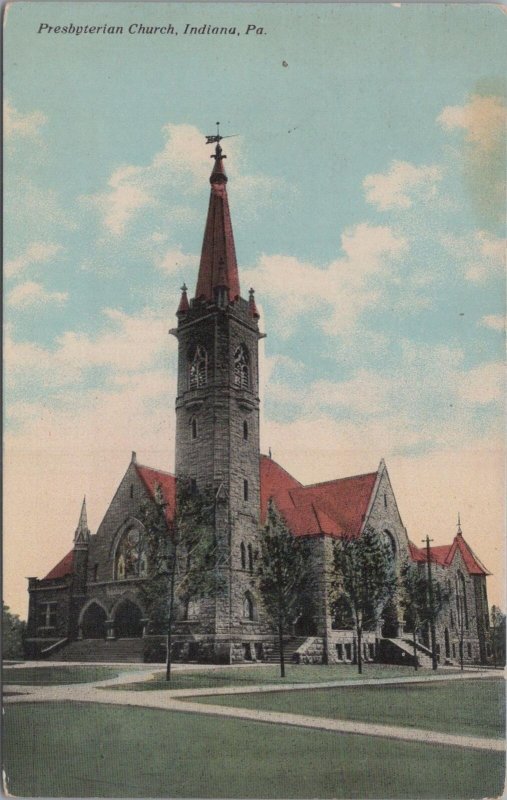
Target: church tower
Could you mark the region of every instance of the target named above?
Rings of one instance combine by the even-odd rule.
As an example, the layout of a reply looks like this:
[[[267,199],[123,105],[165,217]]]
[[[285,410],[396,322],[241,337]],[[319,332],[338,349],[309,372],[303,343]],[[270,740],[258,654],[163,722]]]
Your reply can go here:
[[[260,500],[259,451],[259,388],[258,365],[259,318],[252,289],[247,300],[242,297],[227,193],[227,177],[224,166],[225,156],[220,145],[221,136],[208,138],[215,143],[214,164],[210,178],[211,191],[195,294],[189,301],[185,285],[177,312],[178,326],[172,331],[178,340],[178,383],[176,405],[176,476],[190,478],[198,491],[210,485],[216,494],[215,530],[220,553],[220,590],[217,597],[201,603],[195,625],[197,655],[201,658],[226,661],[247,658],[253,653],[262,622],[255,582]]]

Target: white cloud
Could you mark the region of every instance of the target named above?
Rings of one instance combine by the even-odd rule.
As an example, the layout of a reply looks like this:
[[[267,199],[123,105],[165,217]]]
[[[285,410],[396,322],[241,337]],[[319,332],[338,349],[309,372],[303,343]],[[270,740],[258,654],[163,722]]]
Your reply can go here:
[[[403,161],[393,161],[388,172],[368,175],[363,179],[363,184],[366,194],[366,200],[382,211],[396,209],[407,209],[413,206],[414,199],[434,200],[437,195],[437,185],[442,179],[442,169],[435,165],[419,166]]]
[[[444,235],[441,239],[442,246],[454,257],[463,264],[465,278],[469,281],[475,283],[482,283],[495,276],[503,273],[505,266],[505,240],[497,237],[484,230],[477,230],[465,236]]]
[[[18,274],[33,264],[38,263],[45,263],[49,261],[61,252],[63,248],[60,244],[39,241],[30,244],[24,252],[16,258],[6,261],[4,267],[5,275],[8,277]]]
[[[66,386],[86,380],[88,370],[95,368],[106,368],[110,378],[143,370],[153,369],[161,358],[169,352],[166,316],[146,310],[137,315],[129,315],[114,309],[106,309],[103,313],[106,319],[106,325],[94,335],[72,331],[67,331],[57,338],[55,348],[45,348],[33,342],[15,342],[7,329],[4,346],[4,355],[8,382],[14,386],[37,380],[43,386]]]
[[[155,154],[151,162],[146,166],[123,165],[115,170],[109,179],[107,189],[93,195],[83,196],[80,201],[99,209],[104,227],[112,236],[122,236],[136,219],[141,210],[153,207],[163,210],[168,224],[194,222],[196,213],[189,203],[189,197],[201,194],[211,170],[210,161],[210,152],[204,145],[204,135],[195,126],[168,124],[162,128],[165,140],[162,150]],[[231,158],[227,165],[227,172],[233,179],[235,197],[241,196],[243,204],[247,204],[250,212],[261,202],[268,202],[273,188],[278,184],[266,175],[245,175],[242,169],[241,136],[228,142],[227,149]]]
[[[458,129],[465,131],[465,140],[483,151],[488,152],[497,148],[505,134],[505,127],[507,119],[507,111],[501,97],[473,95],[468,102],[463,105],[445,107],[437,119],[444,130],[451,131]]]
[[[493,330],[500,331],[505,331],[505,324],[506,326],[505,316],[501,315],[487,315],[481,318],[480,325],[483,327],[489,328]]]
[[[19,137],[33,139],[39,135],[41,127],[47,122],[47,116],[40,111],[35,111],[24,114],[16,110],[9,100],[6,100],[4,104],[4,115],[3,119],[4,125],[4,133],[7,138]]]
[[[96,205],[103,216],[103,224],[113,235],[119,235],[123,233],[127,224],[138,211],[154,203],[154,199],[143,185],[144,173],[142,168],[131,166],[122,166],[114,171],[108,182],[108,191],[85,198]]]
[[[199,263],[199,258],[192,254],[184,253],[179,245],[178,247],[167,250],[161,257],[156,259],[156,266],[161,270],[170,274],[177,272],[181,267],[194,267],[196,270]]]
[[[41,241],[45,241],[50,230],[54,227],[58,228],[76,229],[77,225],[74,217],[70,211],[62,207],[56,191],[49,189],[42,189],[35,184],[31,180],[19,179],[15,185],[10,185],[5,204],[5,212],[10,225],[18,225],[21,231],[28,230]]]
[[[330,335],[352,331],[360,315],[368,308],[374,307],[381,299],[381,291],[375,279],[381,272],[385,281],[390,264],[400,258],[408,246],[405,239],[397,235],[388,227],[362,223],[343,233],[341,241],[345,257],[335,260],[323,268],[287,255],[262,256],[257,266],[250,270],[243,270],[243,282],[255,285],[262,297],[269,298],[277,305],[278,313],[276,324],[282,334],[291,332],[297,318],[311,311],[318,310],[318,324]]]
[[[11,289],[7,295],[7,304],[12,307],[20,309],[25,309],[50,305],[62,305],[66,303],[68,299],[68,292],[52,292],[47,290],[38,282],[29,281],[18,285]]]
[[[476,367],[467,371],[465,378],[459,387],[459,394],[463,400],[474,405],[486,405],[493,403],[501,402],[503,398],[505,389],[505,368],[503,364],[497,363],[491,363]]]

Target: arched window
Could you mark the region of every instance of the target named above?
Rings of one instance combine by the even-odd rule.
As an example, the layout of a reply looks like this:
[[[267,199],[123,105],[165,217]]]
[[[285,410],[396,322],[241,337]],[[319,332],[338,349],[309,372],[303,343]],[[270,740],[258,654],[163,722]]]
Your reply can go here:
[[[244,478],[243,483],[243,497],[244,501],[248,501],[249,495],[249,491],[248,480]]]
[[[189,389],[198,388],[207,384],[207,354],[205,349],[200,345],[198,345],[190,359],[189,368]]]
[[[252,597],[248,592],[244,597],[243,608],[243,618],[250,620],[254,620],[254,605]]]
[[[462,608],[464,616],[464,620],[466,629],[470,628],[469,627],[468,609],[467,602],[467,596],[465,579],[462,573],[460,571],[458,574],[459,578],[459,582],[462,598]]]
[[[197,439],[198,429],[197,425],[197,421],[195,417],[194,416],[191,420],[191,439],[193,440]]]
[[[250,388],[250,360],[248,351],[245,345],[241,344],[236,350],[234,356],[234,385],[239,388]]]
[[[122,537],[116,550],[115,565],[115,576],[116,580],[122,580],[133,577],[144,577],[147,573],[147,557],[144,548],[142,534],[134,527],[130,527]]]
[[[245,420],[243,423],[243,438],[245,441],[248,440],[248,432],[249,434],[248,427],[248,422]]]
[[[248,556],[249,570],[251,574],[253,571],[253,553],[252,546],[250,543],[248,546]]]
[[[246,569],[246,550],[245,545],[242,541],[241,544],[240,548],[241,554],[241,567],[242,569]]]
[[[394,537],[390,531],[384,529],[384,536],[390,547],[393,560],[396,559],[397,550],[396,541]]]

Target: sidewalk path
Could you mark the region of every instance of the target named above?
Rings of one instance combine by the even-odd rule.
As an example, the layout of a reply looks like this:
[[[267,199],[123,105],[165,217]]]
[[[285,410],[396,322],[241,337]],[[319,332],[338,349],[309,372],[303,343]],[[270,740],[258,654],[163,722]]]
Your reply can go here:
[[[14,693],[5,697],[5,703],[48,702],[89,702],[125,706],[159,709],[173,712],[199,714],[316,729],[345,734],[364,735],[401,740],[493,751],[503,751],[506,745],[502,739],[463,736],[413,728],[317,717],[280,712],[203,704],[192,702],[191,697],[321,689],[347,686],[347,687],[420,683],[439,681],[477,679],[486,679],[499,676],[488,671],[419,676],[415,677],[335,681],[323,683],[279,685],[275,684],[235,687],[196,689],[132,691],[116,689],[108,691],[109,687],[126,683],[142,682],[161,670],[159,668],[134,672],[125,670],[117,677],[89,684],[74,684],[55,686],[31,686],[9,685],[8,691]]]

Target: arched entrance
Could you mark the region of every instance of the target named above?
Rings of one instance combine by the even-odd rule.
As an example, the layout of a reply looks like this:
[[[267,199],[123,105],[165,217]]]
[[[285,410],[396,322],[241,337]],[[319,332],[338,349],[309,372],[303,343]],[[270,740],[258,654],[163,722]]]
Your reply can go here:
[[[383,617],[382,636],[386,638],[396,638],[398,635],[399,626],[397,609],[395,604],[393,601],[389,601],[385,607],[383,613]]]
[[[97,603],[91,603],[83,614],[81,625],[81,629],[82,637],[86,639],[101,639],[106,637],[106,611]]]
[[[295,636],[317,636],[317,625],[315,621],[312,617],[308,615],[302,614],[295,623],[294,628],[294,632]]]
[[[125,600],[117,608],[114,619],[114,631],[117,638],[128,638],[141,637],[143,633],[142,614],[141,610],[136,604],[129,600]]]

